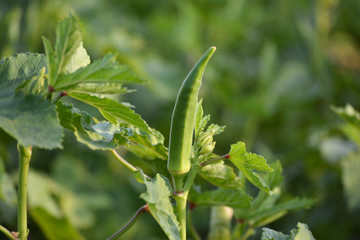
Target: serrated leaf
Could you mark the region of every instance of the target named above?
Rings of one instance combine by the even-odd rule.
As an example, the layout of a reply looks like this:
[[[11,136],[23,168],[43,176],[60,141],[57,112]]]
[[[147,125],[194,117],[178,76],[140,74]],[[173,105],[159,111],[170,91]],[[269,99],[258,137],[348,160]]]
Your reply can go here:
[[[31,95],[26,96],[21,94],[18,94],[10,98],[0,99],[0,126],[6,132],[17,140],[21,146],[32,146],[49,149],[58,148],[62,148],[61,144],[63,131],[58,118],[55,106],[46,100],[40,98],[39,96]]]
[[[302,223],[298,223],[297,225],[298,229],[296,230],[292,230],[291,233],[291,238],[294,240],[315,240],[315,239],[312,234],[307,225]]]
[[[82,42],[82,31],[81,27],[80,22],[72,13],[70,16],[62,21],[57,25],[56,32],[56,39],[54,51],[52,49],[49,41],[44,38],[44,44],[47,55],[47,61],[49,65],[49,81],[52,86],[56,83],[60,75],[66,73],[69,64],[71,60],[76,53]]]
[[[46,66],[45,56],[41,54],[27,53],[22,53],[6,58],[5,58],[0,61],[0,98],[12,96],[15,92],[15,89],[21,85],[24,81],[29,80],[37,76],[42,68]]]
[[[83,67],[85,67],[90,64],[90,57],[87,53],[86,49],[83,46],[83,41],[82,43],[81,41],[79,46],[71,57],[69,61],[66,66],[66,70],[65,68],[66,73],[72,73],[79,69]]]
[[[360,125],[360,113],[356,110],[354,109],[352,105],[348,104],[344,107],[336,107],[332,106],[331,108],[332,110],[346,121],[353,124],[358,125]]]
[[[108,54],[102,59],[96,61],[85,67],[81,68],[74,72],[69,74],[63,75],[61,77],[55,84],[54,87],[57,91],[71,91],[73,87],[81,83],[92,83],[105,84],[105,85],[109,83],[116,84],[118,89],[124,83],[135,83],[139,84],[145,82],[135,74],[128,66],[119,64],[116,60],[116,56],[112,54]]]
[[[268,228],[264,228],[261,230],[263,230],[261,238],[261,240],[291,240],[290,236],[284,234]]]
[[[199,173],[200,176],[209,182],[215,185],[216,186],[229,189],[241,189],[242,185],[242,183],[241,179],[237,177],[233,170],[233,168],[227,165],[226,166],[223,162],[219,162],[221,163],[212,164],[204,166]]]
[[[360,154],[359,152],[355,152],[348,155],[348,156],[341,160],[340,165],[341,163],[342,175],[342,181],[345,191],[345,193],[349,209],[352,210],[359,209],[360,207],[360,174],[359,176],[360,168]]]
[[[297,226],[299,228],[291,230],[291,234],[290,235],[286,235],[280,232],[278,232],[268,228],[263,228],[263,232],[262,235],[261,240],[315,240],[315,239],[312,234],[307,225],[302,223],[298,223]]]
[[[203,116],[203,112],[202,101],[203,101],[201,98],[200,100],[197,104],[197,110],[195,124],[195,136],[198,137],[199,133],[205,128],[207,123],[210,119],[210,115]]]
[[[164,145],[163,142],[163,137],[160,133],[153,130],[153,133],[157,133],[158,138],[153,134],[142,133],[134,130],[127,133],[128,139],[134,143],[133,145],[129,145],[128,148],[130,151],[137,155],[151,160],[154,159],[158,159],[167,160],[168,156],[168,151]]]
[[[140,195],[140,197],[148,203],[148,207],[152,215],[161,227],[167,236],[171,240],[180,240],[180,235],[179,224],[176,217],[172,206],[170,201],[170,197],[172,192],[171,187],[168,181],[158,174],[157,174],[153,180],[147,181],[144,176],[143,179],[147,188],[147,192]]]
[[[57,104],[57,108],[59,115],[61,125],[65,128],[73,131],[78,141],[85,144],[90,148],[94,150],[107,150],[116,148],[119,145],[124,145],[128,142],[121,132],[119,127],[108,122],[95,122],[93,118],[88,113],[79,110],[75,108],[71,105],[58,102]]]
[[[220,188],[220,189],[209,191],[202,192],[200,193],[194,190],[190,192],[189,196],[189,200],[199,206],[220,206],[239,207],[248,208],[251,206],[251,202],[252,198],[244,192],[239,190],[228,189],[224,189]]]
[[[229,158],[232,163],[239,169],[252,184],[260,189],[264,190],[265,192],[269,193],[271,192],[268,186],[262,178],[258,174],[253,171],[253,169],[261,171],[273,171],[273,169],[267,164],[265,159],[261,156],[257,155],[253,153],[247,153],[244,142],[238,142],[238,143],[231,145],[231,149],[229,153]]]
[[[260,226],[264,224],[266,224],[270,222],[267,218],[271,218],[271,222],[274,221],[285,214],[287,211],[299,209],[308,208],[314,203],[314,200],[305,198],[299,199],[300,198],[295,198],[287,202],[281,203],[279,203],[275,205],[268,205],[266,208],[260,207],[256,209],[253,209],[247,218],[247,220],[252,222],[254,226]],[[273,218],[273,216],[278,216],[277,218]]]
[[[134,126],[148,133],[153,133],[147,124],[141,117],[128,107],[120,103],[108,98],[102,98],[81,93],[70,93],[69,96],[79,100],[88,104],[98,109],[104,117],[112,123],[116,125],[120,122],[124,122]]]

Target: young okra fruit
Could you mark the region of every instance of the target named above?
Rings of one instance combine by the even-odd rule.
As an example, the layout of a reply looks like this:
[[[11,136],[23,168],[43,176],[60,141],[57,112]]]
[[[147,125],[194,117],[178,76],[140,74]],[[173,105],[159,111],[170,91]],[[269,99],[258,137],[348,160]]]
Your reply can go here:
[[[175,191],[180,192],[182,191],[182,182],[185,175],[190,171],[191,165],[190,159],[193,136],[198,98],[198,94],[201,84],[204,71],[209,60],[217,48],[212,46],[200,59],[192,69],[184,81],[178,93],[173,112],[171,122],[168,164],[168,169],[173,177],[175,187]]]

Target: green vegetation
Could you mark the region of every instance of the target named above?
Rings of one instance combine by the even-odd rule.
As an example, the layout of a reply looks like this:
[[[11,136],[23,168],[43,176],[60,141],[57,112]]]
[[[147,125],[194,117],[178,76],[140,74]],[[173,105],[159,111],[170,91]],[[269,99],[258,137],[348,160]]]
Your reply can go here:
[[[247,239],[353,239],[358,236],[359,206],[358,150],[359,146],[358,80],[360,67],[359,30],[356,21],[360,6],[355,0],[345,1],[319,0],[313,3],[298,3],[281,0],[272,3],[237,1],[218,2],[186,1],[181,3],[130,1],[32,1],[0,3],[1,57],[0,73],[0,235],[12,239],[113,239],[122,235],[126,239],[186,239]],[[193,118],[184,135],[176,134],[178,140],[174,147],[169,145],[171,114],[182,79],[208,47],[213,45],[218,49],[207,67],[199,94],[202,100],[192,101],[191,110],[185,105],[179,106]],[[173,167],[187,170],[180,182],[169,167],[167,146],[171,154],[174,148],[187,155]],[[185,118],[180,115],[171,121],[183,126]],[[227,129],[216,124],[208,124],[212,121],[227,125]]]

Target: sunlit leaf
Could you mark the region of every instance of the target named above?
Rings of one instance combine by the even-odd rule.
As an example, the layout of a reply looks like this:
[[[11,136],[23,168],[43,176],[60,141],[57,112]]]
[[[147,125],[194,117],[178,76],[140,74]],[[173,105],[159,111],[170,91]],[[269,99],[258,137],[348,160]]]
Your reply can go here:
[[[297,225],[297,229],[292,229],[290,235],[284,235],[283,233],[275,231],[271,229],[267,228],[263,228],[263,232],[262,235],[261,240],[315,240],[315,239],[312,234],[307,225],[302,223],[298,223]]]
[[[15,89],[21,85],[25,81],[30,80],[38,75],[41,69],[46,66],[45,58],[43,54],[27,53],[21,53],[7,58],[3,58],[0,62],[0,98],[12,96],[15,92]]]
[[[63,127],[73,131],[78,141],[85,144],[90,148],[96,150],[107,150],[116,148],[119,145],[124,145],[128,142],[121,132],[119,127],[115,125],[108,122],[104,122],[96,123],[93,118],[88,113],[79,110],[75,108],[71,105],[58,102],[57,105],[57,109],[59,114],[60,122]]]
[[[60,79],[55,83],[54,87],[57,91],[61,91],[65,90],[70,91],[79,84],[90,83],[98,83],[98,87],[102,90],[110,83],[116,86],[116,88],[120,88],[122,84],[144,83],[144,81],[135,74],[128,66],[119,64],[116,60],[116,56],[112,54],[108,54],[103,58],[94,62],[87,66],[79,69],[73,73],[62,75]]]
[[[169,182],[167,181],[161,176],[158,173],[153,180],[147,181],[143,175],[143,180],[147,188],[147,192],[142,194],[139,196],[148,203],[148,207],[152,215],[161,227],[167,236],[171,240],[180,240],[180,228],[171,203],[170,198],[172,191]]]
[[[79,100],[88,104],[98,109],[107,120],[116,125],[120,122],[124,122],[134,126],[146,132],[151,133],[151,130],[145,121],[141,117],[128,107],[120,103],[108,98],[102,98],[81,93],[70,93],[69,96]]]
[[[230,161],[234,163],[236,167],[238,167],[248,180],[255,186],[263,190],[268,193],[271,192],[269,188],[263,179],[256,173],[252,170],[267,171],[273,171],[273,169],[267,165],[266,160],[261,156],[257,155],[253,153],[247,153],[244,142],[238,142],[238,143],[231,145],[231,149],[229,153],[229,157]]]

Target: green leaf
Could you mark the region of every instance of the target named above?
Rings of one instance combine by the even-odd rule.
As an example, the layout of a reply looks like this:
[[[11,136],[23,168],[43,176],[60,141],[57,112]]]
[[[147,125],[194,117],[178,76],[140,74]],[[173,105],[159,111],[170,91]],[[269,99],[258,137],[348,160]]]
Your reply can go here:
[[[69,220],[63,217],[61,218],[57,218],[48,213],[47,211],[41,208],[33,208],[29,210],[32,218],[33,218],[40,228],[48,240],[70,240],[68,239],[77,240],[85,240],[85,238],[70,224]]]
[[[348,104],[344,107],[338,107],[332,106],[331,108],[338,116],[342,117],[345,121],[356,125],[360,125],[360,113],[353,108],[352,105]]]
[[[355,153],[351,153],[340,162],[342,171],[342,180],[349,209],[351,210],[360,209],[360,174],[359,176],[360,168],[360,152],[353,152]]]
[[[69,96],[79,100],[88,104],[98,109],[104,117],[112,123],[116,125],[120,122],[124,122],[134,126],[148,133],[153,133],[147,124],[141,117],[128,107],[120,103],[115,101],[108,98],[102,98],[81,93],[70,93]]]
[[[231,162],[235,164],[236,167],[240,169],[245,176],[252,184],[260,189],[264,190],[265,192],[269,193],[271,192],[269,188],[265,182],[258,174],[253,171],[253,169],[261,171],[268,171],[270,172],[274,170],[267,164],[265,159],[261,156],[257,155],[253,153],[247,153],[244,142],[238,142],[238,143],[231,145],[231,149],[229,153],[229,158]]]
[[[297,225],[298,229],[296,230],[292,230],[291,233],[291,238],[295,240],[315,240],[315,239],[312,234],[307,225],[302,223],[298,223]]]
[[[157,159],[167,160],[168,156],[168,151],[163,143],[164,139],[160,132],[158,132],[152,129],[153,134],[149,134],[142,132],[134,130],[128,131],[127,135],[129,140],[136,144],[128,145],[128,149],[135,154],[141,157],[152,160]]]
[[[34,77],[38,76],[41,69],[46,66],[45,58],[44,55],[31,53],[22,53],[6,58],[5,58],[0,61],[0,98],[4,97],[8,97],[14,94],[16,88],[20,86],[24,81],[30,80]]]
[[[45,49],[47,56],[47,60],[49,67],[49,81],[52,86],[56,83],[60,75],[68,72],[67,70],[71,68],[73,56],[77,53],[78,49],[82,44],[82,31],[81,27],[80,22],[72,13],[70,16],[62,21],[57,25],[56,32],[56,36],[55,49],[53,52],[50,42],[44,38],[44,43]]]
[[[197,105],[197,109],[195,125],[195,136],[198,137],[200,132],[203,131],[207,124],[207,123],[210,119],[210,115],[203,116],[203,112],[202,101],[203,101],[201,98]]]
[[[220,189],[209,191],[202,192],[200,193],[195,190],[190,192],[189,196],[189,200],[199,206],[220,206],[239,207],[248,208],[251,206],[251,202],[252,198],[244,192],[239,190],[225,189],[220,188]]]
[[[82,91],[84,91],[85,84],[91,84],[92,88],[94,83],[98,84],[97,86],[101,89],[108,88],[108,84],[112,84],[118,89],[125,83],[144,83],[144,81],[135,74],[129,67],[125,65],[121,65],[116,61],[116,57],[112,54],[108,54],[102,59],[95,61],[95,62],[72,73],[64,75],[57,81],[54,87],[57,91],[61,91],[68,90],[66,91],[76,90],[76,85],[83,84],[83,88]]]
[[[149,181],[143,176],[143,180],[147,188],[147,192],[140,195],[140,197],[148,203],[148,207],[152,215],[159,224],[167,236],[171,240],[180,240],[180,235],[179,224],[176,217],[172,206],[170,201],[170,197],[172,192],[171,186],[167,180],[158,174],[157,174],[153,180]]]
[[[83,42],[80,42],[80,44],[78,48],[77,48],[75,52],[71,57],[67,65],[66,66],[66,73],[72,73],[81,68],[85,67],[90,64],[90,58],[86,50],[83,46]]]
[[[73,92],[82,93],[87,93],[106,94],[123,94],[133,92],[136,90],[130,90],[118,83],[79,83],[71,88],[72,93]]]
[[[234,172],[233,168],[229,166],[224,164],[224,162],[219,162],[221,163],[211,164],[207,165],[203,167],[199,173],[200,176],[209,182],[215,185],[216,186],[229,189],[241,189],[242,185],[242,182],[240,178],[238,178]]]
[[[302,223],[298,223],[297,226],[299,228],[291,230],[291,234],[289,235],[284,235],[283,233],[275,231],[271,229],[267,228],[263,228],[263,232],[262,235],[261,240],[315,240],[307,225]]]
[[[299,209],[308,208],[314,204],[314,200],[305,198],[299,199],[300,198],[295,198],[287,202],[281,203],[275,204],[277,205],[270,204],[264,207],[260,207],[251,211],[249,215],[246,219],[252,222],[254,226],[261,226],[269,223],[272,222],[281,217],[285,214],[290,210],[294,210]]]
[[[90,148],[94,150],[107,150],[116,148],[119,145],[123,145],[127,143],[126,139],[120,131],[120,128],[117,126],[108,122],[104,122],[96,123],[93,118],[88,113],[79,110],[68,104],[64,104],[61,102],[57,102],[57,108],[59,115],[61,125],[65,128],[73,131],[78,141],[85,144]]]
[[[60,124],[55,108],[56,107],[46,100],[42,99],[38,96],[30,95],[26,96],[18,93],[16,96],[5,99],[0,99],[0,127],[11,136],[18,140],[19,144],[26,146],[33,146],[46,149],[61,148],[61,143],[63,134],[63,130]]]
[[[268,228],[263,228],[262,237],[261,235],[261,240],[291,240],[290,236],[284,234]]]

